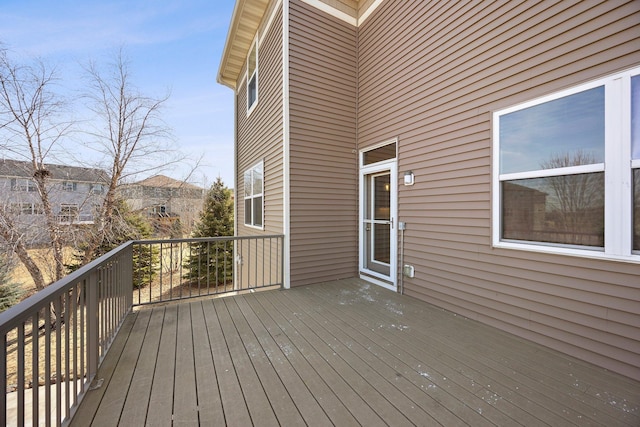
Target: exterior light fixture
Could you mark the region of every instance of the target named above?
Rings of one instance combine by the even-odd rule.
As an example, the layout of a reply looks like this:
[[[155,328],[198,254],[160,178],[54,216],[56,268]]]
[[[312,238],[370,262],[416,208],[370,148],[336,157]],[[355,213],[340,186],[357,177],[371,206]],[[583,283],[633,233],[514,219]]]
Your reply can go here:
[[[404,184],[405,186],[409,186],[414,185],[414,175],[412,171],[408,171],[404,173]]]

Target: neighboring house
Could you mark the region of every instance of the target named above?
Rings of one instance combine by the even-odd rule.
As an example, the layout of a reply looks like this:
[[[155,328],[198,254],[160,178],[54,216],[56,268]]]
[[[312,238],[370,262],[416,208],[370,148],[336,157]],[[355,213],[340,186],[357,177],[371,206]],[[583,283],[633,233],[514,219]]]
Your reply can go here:
[[[107,174],[101,169],[61,165],[45,164],[44,168],[49,173],[49,199],[52,204],[52,209],[60,225],[84,225],[93,223],[96,208],[102,204],[108,180]],[[33,178],[33,169],[31,163],[18,160],[0,159],[0,201],[5,212],[8,212],[29,245],[43,243],[49,240],[47,233],[43,226],[45,222],[44,212],[41,198]]]
[[[204,194],[204,190],[200,187],[183,181],[179,181],[163,175],[156,175],[138,182],[121,186],[120,191],[122,196],[133,210],[146,212],[147,217],[151,219],[154,226],[156,235],[163,236],[181,237],[190,234],[197,219],[202,209]]]
[[[235,90],[236,140],[236,231],[237,235],[284,233],[286,287],[357,276],[640,380],[640,94],[640,1],[585,2],[581,1],[537,2],[386,0],[237,0],[217,80]]]

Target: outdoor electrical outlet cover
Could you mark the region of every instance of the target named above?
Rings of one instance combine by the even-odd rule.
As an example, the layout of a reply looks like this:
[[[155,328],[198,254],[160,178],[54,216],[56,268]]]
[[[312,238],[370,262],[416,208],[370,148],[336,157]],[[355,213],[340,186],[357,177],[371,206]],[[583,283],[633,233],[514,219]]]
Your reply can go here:
[[[410,265],[404,265],[403,268],[403,272],[404,276],[411,278],[414,278],[415,276],[415,271],[414,266]]]

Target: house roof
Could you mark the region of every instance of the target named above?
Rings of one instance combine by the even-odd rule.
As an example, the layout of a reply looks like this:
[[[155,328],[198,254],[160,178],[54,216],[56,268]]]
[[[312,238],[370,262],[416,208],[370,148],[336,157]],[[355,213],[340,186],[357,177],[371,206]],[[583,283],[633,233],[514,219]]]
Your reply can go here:
[[[191,189],[202,190],[202,188],[193,184],[184,181],[180,181],[163,175],[156,175],[137,182],[129,185],[135,185],[147,187],[164,188],[176,188]]]
[[[234,9],[218,73],[217,81],[234,89],[247,55],[263,16],[269,4],[269,0],[237,0]]]
[[[97,168],[91,168],[65,165],[45,164],[44,167],[49,173],[50,179],[57,180],[81,181],[82,182],[103,183],[109,180],[108,174],[104,170]],[[7,159],[0,159],[0,176],[22,178],[33,178],[34,174],[33,168],[31,162]]]
[[[250,48],[255,38],[256,33],[269,6],[269,0],[237,0],[235,6],[229,28],[225,45],[220,63],[217,79],[218,82],[235,90],[241,72]],[[372,5],[381,0],[318,0],[353,18],[356,22]]]

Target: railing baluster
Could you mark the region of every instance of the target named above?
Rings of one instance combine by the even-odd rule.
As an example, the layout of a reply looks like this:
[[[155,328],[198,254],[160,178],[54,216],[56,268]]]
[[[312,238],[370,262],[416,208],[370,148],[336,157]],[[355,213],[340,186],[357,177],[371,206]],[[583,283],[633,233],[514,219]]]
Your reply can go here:
[[[2,346],[3,350],[1,355],[0,353],[0,378],[7,378],[7,352],[8,352],[7,335],[8,331],[4,330],[2,336]],[[0,399],[0,425],[8,425],[7,420],[7,391],[6,389],[7,385],[5,381],[5,390],[2,390],[2,396]]]
[[[62,336],[61,332],[62,328],[63,316],[61,304],[61,297],[59,296],[54,300],[55,308],[54,306],[56,317],[56,326],[55,330],[56,336],[56,425],[60,426],[61,422],[62,408],[62,377],[61,358]]]
[[[52,322],[51,312],[52,308],[49,302],[45,307],[45,319],[44,317],[45,325],[45,377],[45,421],[47,427],[51,425],[51,373],[51,320]]]
[[[25,422],[25,413],[24,409],[25,403],[24,388],[25,384],[25,351],[24,347],[25,345],[24,322],[17,327],[17,367],[18,371],[17,380],[17,400],[18,404],[17,411],[17,422],[19,426],[23,426]]]
[[[73,402],[73,406],[77,405],[78,401],[78,388],[77,386],[79,373],[78,366],[78,307],[77,303],[78,297],[78,292],[79,282],[73,287],[72,300],[72,310],[71,310],[73,322],[73,328],[72,326],[73,334]]]
[[[39,425],[39,315],[40,311],[36,311],[32,317],[32,329],[31,333],[32,339],[32,404],[32,425],[36,426]]]
[[[64,372],[65,388],[65,418],[70,418],[70,383],[71,379],[70,368],[70,357],[71,353],[70,348],[70,307],[71,309],[70,292],[65,292],[64,309],[64,316],[65,320],[64,324],[65,336],[65,368]]]

